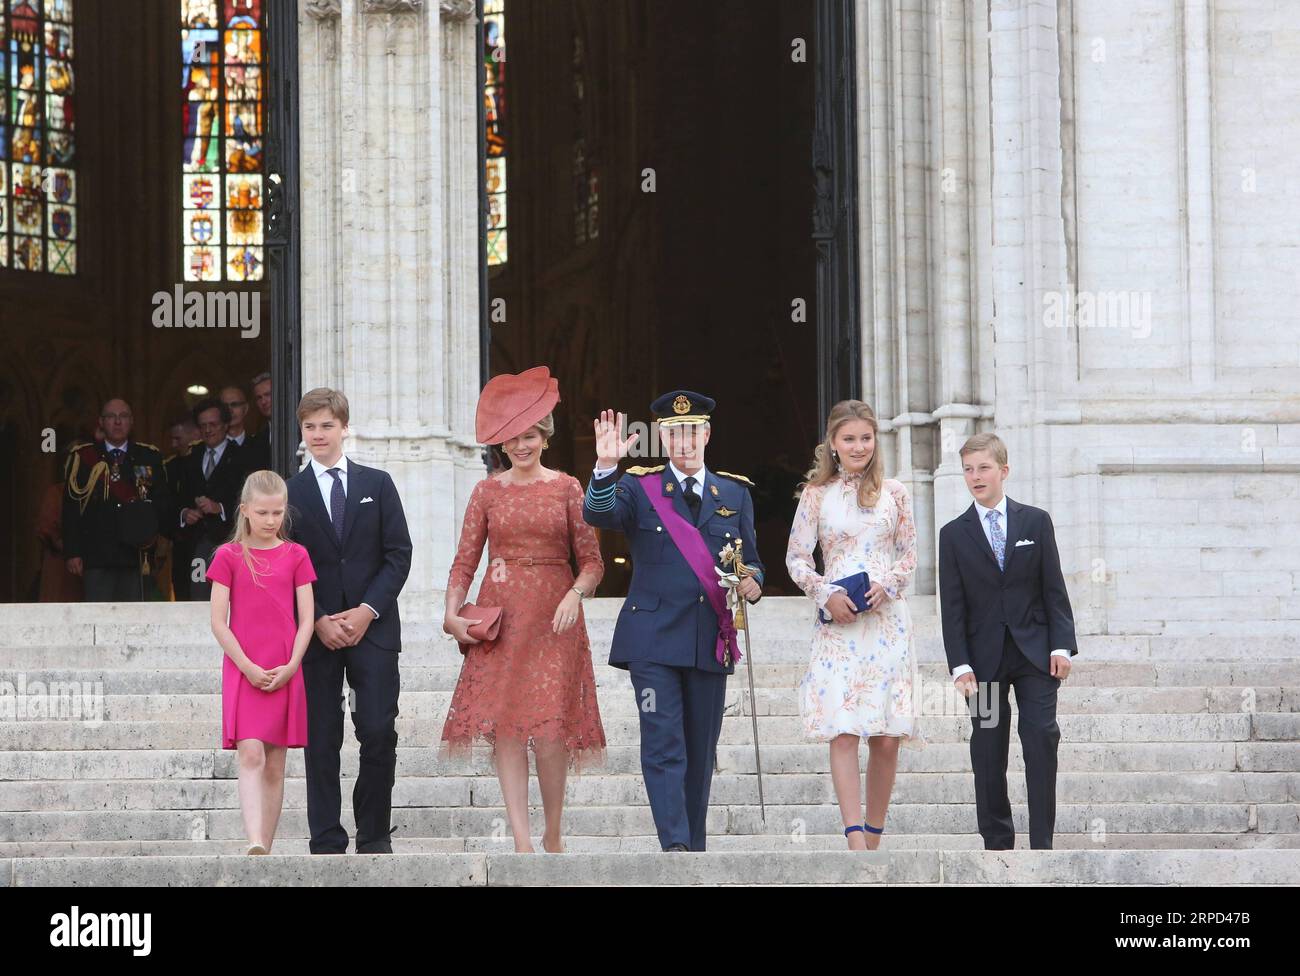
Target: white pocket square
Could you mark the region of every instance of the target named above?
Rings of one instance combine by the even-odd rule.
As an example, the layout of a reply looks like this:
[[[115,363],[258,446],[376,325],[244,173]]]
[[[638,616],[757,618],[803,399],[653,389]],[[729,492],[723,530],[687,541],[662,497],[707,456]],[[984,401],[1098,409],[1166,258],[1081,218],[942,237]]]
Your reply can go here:
[[[364,504],[368,503],[373,502],[373,498],[369,496],[365,496],[367,497],[362,498],[359,504]]]
[[[1016,547],[1031,545],[1035,544],[1034,540],[1026,539],[1020,539],[1015,544]]]

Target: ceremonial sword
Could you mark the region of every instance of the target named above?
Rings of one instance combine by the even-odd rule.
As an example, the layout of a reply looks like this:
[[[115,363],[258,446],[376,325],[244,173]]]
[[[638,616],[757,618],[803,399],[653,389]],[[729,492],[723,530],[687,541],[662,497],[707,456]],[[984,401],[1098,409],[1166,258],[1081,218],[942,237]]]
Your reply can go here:
[[[756,768],[761,820],[765,824],[765,809],[753,669],[753,660],[750,633],[747,616],[747,602],[736,589],[742,579],[754,576],[755,570],[742,562],[742,540],[735,539],[718,553],[723,565],[732,567],[732,572],[724,572],[721,568],[714,567],[720,577],[719,584],[727,589],[729,601],[733,606],[735,626],[743,631],[745,640],[745,657],[747,668]]]

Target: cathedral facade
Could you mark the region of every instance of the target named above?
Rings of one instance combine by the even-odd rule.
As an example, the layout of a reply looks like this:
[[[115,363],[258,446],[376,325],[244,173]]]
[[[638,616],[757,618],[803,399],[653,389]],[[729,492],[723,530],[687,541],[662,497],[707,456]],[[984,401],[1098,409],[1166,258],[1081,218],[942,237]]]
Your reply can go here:
[[[1120,5],[1061,0],[862,0],[818,5],[797,25],[773,20],[766,71],[780,76],[801,38],[829,58],[815,97],[806,185],[815,250],[808,277],[822,321],[797,326],[819,377],[800,431],[810,452],[828,396],[859,395],[879,416],[888,470],[911,489],[923,545],[917,592],[934,594],[936,529],[968,505],[957,449],[970,433],[995,429],[1010,445],[1010,496],[1052,511],[1082,632],[1214,640],[1226,621],[1252,641],[1283,642],[1300,616],[1297,489],[1300,460],[1300,285],[1294,262],[1300,229],[1300,115],[1291,66],[1300,54],[1300,23],[1286,0],[1140,0]],[[404,598],[416,614],[439,604],[465,501],[484,464],[471,432],[486,346],[513,350],[512,369],[573,355],[560,409],[574,409],[572,468],[584,480],[592,455],[580,434],[595,408],[642,409],[640,402],[618,402],[620,380],[654,359],[657,323],[638,320],[639,289],[662,280],[635,274],[636,250],[652,238],[630,204],[620,221],[619,183],[633,196],[662,145],[628,130],[600,146],[605,210],[599,246],[616,256],[600,273],[620,321],[576,322],[568,344],[510,346],[509,331],[544,298],[513,291],[502,318],[492,320],[493,268],[483,271],[481,119],[482,8],[457,0],[303,0],[300,6],[301,187],[302,385],[343,387],[353,400],[353,452],[392,471],[405,497],[418,554]],[[693,19],[676,7],[667,26],[638,4],[557,5],[586,31],[591,61],[625,58],[623,82],[654,70],[630,37],[649,28],[671,39],[692,33]],[[548,84],[524,48],[559,27],[506,6],[508,79]],[[755,410],[770,377],[734,377],[721,361],[711,391],[735,410]],[[599,72],[586,85],[598,128],[651,87],[601,93]],[[713,57],[742,57],[725,25],[708,22]],[[525,229],[536,198],[519,196],[506,226]],[[569,173],[534,184],[554,189],[569,207]],[[570,136],[573,107],[560,98],[555,121]],[[520,113],[529,93],[515,89],[506,105]],[[522,238],[505,263],[527,261]],[[553,273],[546,287],[566,288],[565,274]],[[652,370],[668,384],[671,361]]]

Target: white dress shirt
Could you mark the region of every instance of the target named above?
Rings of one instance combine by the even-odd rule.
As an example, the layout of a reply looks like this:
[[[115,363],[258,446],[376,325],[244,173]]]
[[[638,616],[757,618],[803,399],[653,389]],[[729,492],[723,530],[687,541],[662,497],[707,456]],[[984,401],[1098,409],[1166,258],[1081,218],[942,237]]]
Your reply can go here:
[[[314,458],[309,462],[315,476],[322,498],[326,512],[332,516],[331,507],[331,497],[333,485],[333,476],[328,473],[330,469],[323,465]],[[348,466],[346,456],[341,454],[339,459],[333,467],[338,469],[345,497],[348,489]]]
[[[1012,545],[1007,534],[1007,519],[1006,515],[1007,499],[1004,494],[999,500],[996,505],[990,508],[982,505],[977,501],[974,502],[981,526],[992,553],[993,550],[992,528],[987,514],[992,511],[997,511],[1000,515],[998,521],[1004,536],[1004,545],[1008,549]],[[951,671],[954,679],[964,674],[973,672],[973,668],[968,665],[959,665]],[[1052,650],[1052,656],[1059,656],[1070,657],[1070,651],[1066,649]]]
[[[228,439],[233,441],[238,445],[242,447],[247,436],[246,430],[238,435],[228,435]]]
[[[687,491],[684,480],[688,477],[695,477],[696,483],[692,493],[701,498],[703,497],[703,486],[706,473],[705,467],[702,464],[700,470],[691,475],[688,475],[680,470],[671,461],[667,463],[669,469],[674,476],[683,492]]]
[[[323,465],[313,457],[309,462],[320,490],[326,513],[332,517],[331,501],[334,479],[330,473],[331,469],[337,469],[346,500],[348,488],[348,463],[345,455],[340,455],[338,461],[330,468]],[[359,604],[370,610],[376,619],[380,618],[378,612],[366,602]]]
[[[697,481],[693,492],[699,497],[703,498],[703,486],[707,470],[702,464],[699,471],[689,476],[676,467],[670,460],[668,467],[682,491],[687,491],[684,482],[687,477],[694,477]],[[617,470],[617,466],[603,468],[598,465],[593,470],[593,478],[604,478]]]

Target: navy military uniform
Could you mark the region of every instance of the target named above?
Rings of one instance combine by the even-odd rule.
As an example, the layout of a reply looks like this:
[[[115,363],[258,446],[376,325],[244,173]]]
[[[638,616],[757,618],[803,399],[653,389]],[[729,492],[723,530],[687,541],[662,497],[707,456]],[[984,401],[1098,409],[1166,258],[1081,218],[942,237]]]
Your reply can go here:
[[[758,559],[749,480],[741,476],[702,468],[688,487],[686,474],[667,463],[653,467],[633,467],[620,477],[616,469],[592,478],[584,499],[584,520],[596,527],[623,531],[628,539],[634,569],[628,594],[616,622],[609,664],[628,670],[637,696],[643,776],[662,849],[705,850],[708,799],[724,708],[726,677],[734,671],[734,662],[720,663],[716,656],[719,621],[700,580],[673,541],[640,482],[639,475],[657,474],[650,487],[671,500],[672,508],[702,534],[719,567],[718,550],[738,539],[742,541],[742,557],[761,585],[764,571]],[[651,404],[661,424],[707,422],[714,400],[690,391],[672,391]],[[700,498],[696,515],[685,496],[688,488]]]
[[[175,510],[160,452],[152,445],[130,440],[122,448],[111,448],[105,443],[74,443],[65,461],[62,524],[65,559],[82,559],[85,598],[89,603],[144,600],[144,577],[149,574],[154,541],[174,516]]]

